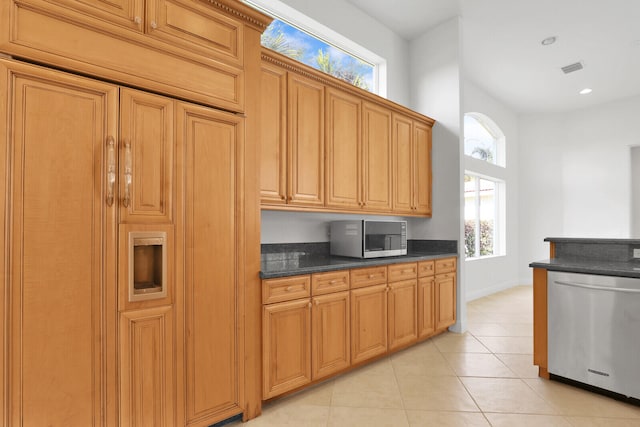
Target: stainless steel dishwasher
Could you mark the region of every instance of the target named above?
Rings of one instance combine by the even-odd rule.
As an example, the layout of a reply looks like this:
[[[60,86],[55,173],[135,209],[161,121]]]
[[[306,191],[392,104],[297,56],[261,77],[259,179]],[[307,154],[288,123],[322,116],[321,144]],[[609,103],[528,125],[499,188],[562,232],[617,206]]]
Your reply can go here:
[[[549,373],[631,397],[640,398],[640,279],[548,271],[548,369]]]

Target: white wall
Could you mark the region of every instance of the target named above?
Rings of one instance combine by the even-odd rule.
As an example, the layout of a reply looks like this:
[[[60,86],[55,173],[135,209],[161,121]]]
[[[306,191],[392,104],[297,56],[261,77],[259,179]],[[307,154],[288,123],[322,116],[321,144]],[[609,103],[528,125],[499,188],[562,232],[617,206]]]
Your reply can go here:
[[[640,134],[637,123],[640,116],[640,97],[634,97],[587,109],[555,114],[533,114],[521,116],[519,124],[520,135],[519,166],[520,255],[519,266],[521,281],[532,281],[529,262],[548,258],[548,245],[542,241],[546,237],[589,237],[628,238],[631,234],[631,171],[630,146],[640,145]]]
[[[261,243],[304,243],[325,242],[329,242],[329,222],[335,220],[362,219],[385,220],[399,220],[405,218],[393,216],[344,214],[332,213],[305,213],[278,211],[269,211],[263,210],[261,217]],[[410,229],[407,234],[408,239],[413,239]]]
[[[431,219],[411,219],[408,223],[414,238],[458,240],[460,249],[462,192],[462,182],[460,170],[461,154],[461,98],[462,94],[461,79],[461,23],[459,18],[455,18],[432,29],[410,42],[410,58],[411,108],[436,120],[433,130],[432,161],[433,184],[432,189],[433,215]],[[450,328],[458,333],[466,330],[466,298],[459,297],[457,303],[457,323]],[[464,276],[464,268],[460,267],[458,278],[458,296],[466,296]]]
[[[432,155],[433,192],[432,197],[433,211],[431,219],[412,219],[410,225],[414,235],[430,239],[460,239],[461,182],[460,169],[461,104],[460,47],[460,19],[455,18],[436,27],[410,42],[410,56],[411,108],[436,120],[433,130]]]
[[[640,238],[640,145],[632,147],[631,152],[631,193],[632,191],[631,200],[632,205],[631,214],[631,238]]]
[[[506,206],[505,243],[506,255],[489,258],[465,261],[465,276],[467,301],[482,297],[519,284],[518,277],[518,253],[519,249],[518,228],[518,163],[519,159],[518,152],[518,116],[513,110],[494,98],[479,87],[472,81],[466,78],[464,86],[463,113],[476,112],[484,114],[493,120],[505,135],[505,147],[506,167],[500,170],[500,178],[506,182]]]

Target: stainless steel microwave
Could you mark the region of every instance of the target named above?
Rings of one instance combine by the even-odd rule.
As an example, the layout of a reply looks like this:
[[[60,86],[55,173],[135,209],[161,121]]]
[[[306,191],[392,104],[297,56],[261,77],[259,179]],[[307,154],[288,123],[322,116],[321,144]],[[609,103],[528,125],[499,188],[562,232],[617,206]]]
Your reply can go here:
[[[407,255],[407,221],[347,220],[330,222],[330,251],[331,255],[361,258],[369,258]]]

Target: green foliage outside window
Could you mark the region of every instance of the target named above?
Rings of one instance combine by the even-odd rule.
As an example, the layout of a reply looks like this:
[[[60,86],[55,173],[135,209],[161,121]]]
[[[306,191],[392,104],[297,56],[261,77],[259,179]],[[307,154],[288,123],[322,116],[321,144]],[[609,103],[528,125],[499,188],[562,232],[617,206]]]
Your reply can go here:
[[[360,88],[370,91],[372,90],[373,66],[314,37],[282,21],[274,20],[261,37],[261,44],[265,47],[280,53],[349,83]]]
[[[493,221],[484,220],[480,221],[480,254],[476,255],[475,245],[476,239],[476,233],[475,220],[465,220],[465,254],[467,258],[481,256],[493,255],[493,249],[494,245],[493,238],[493,228],[494,226]]]

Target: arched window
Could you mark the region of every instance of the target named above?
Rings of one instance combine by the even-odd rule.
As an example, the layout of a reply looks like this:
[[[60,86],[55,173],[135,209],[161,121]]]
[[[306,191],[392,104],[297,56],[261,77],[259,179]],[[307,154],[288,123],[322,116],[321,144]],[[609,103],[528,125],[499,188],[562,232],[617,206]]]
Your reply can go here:
[[[505,136],[498,126],[487,116],[481,113],[471,112],[464,115],[464,149],[465,155],[493,164],[504,167],[505,165],[505,152],[504,148]]]
[[[472,112],[464,115],[464,142],[465,164],[464,189],[465,217],[465,253],[466,259],[472,259],[505,254],[505,176],[506,159],[505,146],[505,135],[492,119],[482,113]]]

